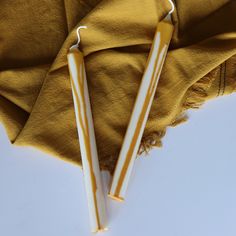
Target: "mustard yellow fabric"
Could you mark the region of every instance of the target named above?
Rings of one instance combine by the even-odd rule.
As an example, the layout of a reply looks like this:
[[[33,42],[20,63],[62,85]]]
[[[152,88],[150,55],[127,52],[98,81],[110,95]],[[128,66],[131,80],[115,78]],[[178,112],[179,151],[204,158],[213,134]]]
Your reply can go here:
[[[103,169],[113,170],[124,136],[138,89],[143,73],[157,24],[165,17],[171,7],[167,0],[68,0],[64,1],[54,0],[47,1],[25,0],[5,0],[0,2],[0,119],[4,126],[12,143],[16,145],[31,146],[73,163],[81,165],[80,154],[66,55],[69,47],[76,42],[76,26],[85,25],[89,28],[81,31],[81,48],[85,56],[85,63],[91,100],[100,164]],[[186,120],[185,111],[190,108],[197,108],[206,100],[235,92],[236,88],[236,57],[236,1],[224,0],[175,0],[176,9],[172,16],[175,29],[146,128],[143,136],[140,152],[147,150],[152,147],[161,145],[161,139],[165,134],[167,127],[176,125]]]

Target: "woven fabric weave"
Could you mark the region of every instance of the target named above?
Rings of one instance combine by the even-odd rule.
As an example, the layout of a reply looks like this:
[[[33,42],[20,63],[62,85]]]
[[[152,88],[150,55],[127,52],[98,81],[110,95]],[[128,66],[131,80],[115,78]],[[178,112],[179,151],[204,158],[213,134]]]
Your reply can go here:
[[[113,171],[126,130],[158,22],[162,20],[169,11],[171,7],[167,0],[93,0],[79,1],[75,0],[61,1],[54,0],[48,1],[22,0],[16,1],[1,1],[0,16],[0,119],[4,126],[11,142],[16,145],[27,146],[32,146],[67,161],[81,165],[80,154],[66,54],[70,46],[76,42],[76,28],[80,25],[85,25],[89,28],[81,31],[81,49],[85,56],[85,63],[90,94],[100,164],[102,169]],[[160,79],[140,148],[140,152],[147,151],[155,146],[161,146],[161,141],[168,127],[177,125],[187,120],[186,111],[191,108],[199,108],[205,101],[236,92],[236,2],[228,0],[175,0],[176,9],[173,15],[174,33]]]

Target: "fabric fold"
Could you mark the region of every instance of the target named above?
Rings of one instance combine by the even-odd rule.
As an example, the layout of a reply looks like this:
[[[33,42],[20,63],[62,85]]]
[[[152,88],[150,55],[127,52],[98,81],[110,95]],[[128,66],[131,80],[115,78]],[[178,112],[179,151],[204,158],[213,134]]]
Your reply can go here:
[[[168,12],[170,8],[168,1],[162,0],[123,0],[71,1],[53,1],[36,4],[37,8],[33,7],[34,1],[27,1],[21,6],[18,1],[10,7],[4,4],[0,11],[0,15],[3,20],[0,24],[2,42],[0,46],[0,93],[1,97],[0,118],[8,131],[10,140],[16,145],[32,146],[64,160],[79,165],[81,164],[80,154],[66,55],[70,46],[76,42],[76,28],[80,25],[85,25],[89,28],[81,31],[81,48],[85,56],[85,63],[92,108],[100,165],[112,173],[124,136],[138,89],[142,77],[157,24]],[[235,1],[218,0],[213,2],[209,0],[191,1],[176,0],[176,11],[173,16],[175,30],[165,64],[161,76],[140,148],[140,152],[147,151],[155,146],[161,146],[161,141],[169,126],[175,126],[187,120],[186,111],[191,108],[198,108],[209,99],[235,92],[235,82],[236,26],[235,13],[236,5]],[[11,98],[13,102],[26,110],[27,114],[5,99],[4,96]],[[25,10],[25,15],[20,19],[19,15]],[[33,21],[34,25],[30,24],[29,18]],[[11,9],[17,9],[13,13]]]

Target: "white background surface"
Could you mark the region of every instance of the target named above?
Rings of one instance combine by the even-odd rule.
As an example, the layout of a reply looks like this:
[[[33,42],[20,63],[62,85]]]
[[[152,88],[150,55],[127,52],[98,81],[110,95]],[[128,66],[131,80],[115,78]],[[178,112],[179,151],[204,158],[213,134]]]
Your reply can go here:
[[[109,217],[109,231],[103,234],[109,236],[128,236],[132,235],[141,236],[236,236],[236,124],[236,94],[209,102],[201,109],[190,113],[190,118],[188,122],[177,127],[169,129],[163,141],[165,147],[152,151],[148,158],[141,158],[136,161],[135,170],[127,194],[125,203],[117,203],[111,200],[107,201]],[[89,221],[81,169],[77,167],[46,155],[30,148],[21,148],[11,146],[2,127],[0,127],[0,235],[5,236],[90,236]]]

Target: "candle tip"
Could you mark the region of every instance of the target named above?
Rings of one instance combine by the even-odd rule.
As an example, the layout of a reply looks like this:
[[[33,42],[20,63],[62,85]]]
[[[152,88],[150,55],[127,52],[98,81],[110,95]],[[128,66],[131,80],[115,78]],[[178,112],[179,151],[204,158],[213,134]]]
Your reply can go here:
[[[71,49],[77,47],[79,47],[80,39],[81,41],[80,36],[80,31],[79,33],[80,29],[87,29],[87,26],[79,26],[76,31],[77,32],[77,36],[78,40],[77,38],[77,43],[70,48]]]

